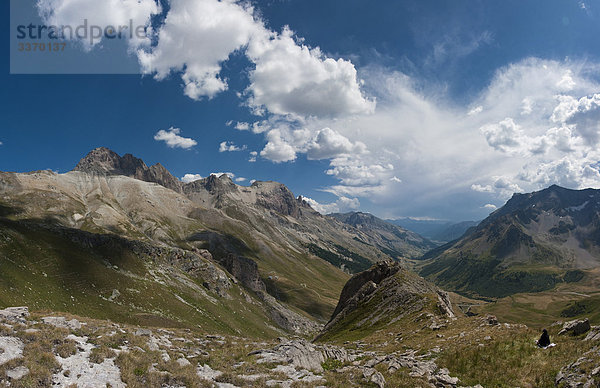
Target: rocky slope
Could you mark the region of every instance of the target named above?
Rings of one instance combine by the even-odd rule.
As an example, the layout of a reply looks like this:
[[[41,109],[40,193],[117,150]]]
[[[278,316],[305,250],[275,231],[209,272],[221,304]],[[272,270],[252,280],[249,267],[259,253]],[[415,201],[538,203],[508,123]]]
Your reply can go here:
[[[359,338],[391,324],[407,319],[414,319],[417,314],[431,320],[431,326],[437,326],[455,316],[448,294],[417,275],[403,268],[397,263],[383,261],[376,264],[368,270],[353,276],[346,284],[343,289],[337,306],[331,318],[318,338],[325,339],[344,337]]]
[[[473,295],[500,297],[519,292],[547,290],[562,282],[576,282],[582,280],[586,270],[600,266],[600,191],[591,189],[583,190],[573,190],[552,186],[545,190],[528,194],[515,194],[508,202],[460,239],[430,252],[423,257],[429,262],[421,269],[421,274],[435,281],[443,287]]]
[[[328,215],[352,227],[361,231],[367,239],[365,243],[376,247],[390,256],[398,260],[405,258],[414,258],[422,255],[437,246],[437,245],[413,232],[387,222],[367,213],[357,212],[352,212],[343,214],[337,213]]]

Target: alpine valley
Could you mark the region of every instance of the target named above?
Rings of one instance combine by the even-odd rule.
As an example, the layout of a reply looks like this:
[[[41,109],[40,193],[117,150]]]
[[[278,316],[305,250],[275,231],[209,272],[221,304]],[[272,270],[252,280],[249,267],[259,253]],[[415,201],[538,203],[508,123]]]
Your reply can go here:
[[[149,166],[131,154],[121,156],[106,148],[93,149],[71,172],[60,174],[50,171],[23,173],[0,172],[0,309],[0,385],[19,387],[69,386],[90,387],[316,387],[383,386],[396,387],[495,387],[600,386],[600,316],[600,190],[571,190],[555,186],[530,194],[517,194],[482,222],[443,226],[432,240],[366,213],[321,214],[279,182],[255,182],[248,186],[237,185],[224,173],[184,184],[160,164]],[[534,342],[544,326],[557,346],[540,350]],[[462,236],[443,245],[439,242]]]

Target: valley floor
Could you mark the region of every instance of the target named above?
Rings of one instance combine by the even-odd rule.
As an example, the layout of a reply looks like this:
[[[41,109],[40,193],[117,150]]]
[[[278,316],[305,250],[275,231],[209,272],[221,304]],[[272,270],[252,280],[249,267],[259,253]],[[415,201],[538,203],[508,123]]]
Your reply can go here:
[[[61,386],[66,387],[290,387],[432,387],[482,386],[487,387],[526,387],[583,386],[595,387],[600,385],[600,328],[596,327],[579,336],[557,335],[561,325],[549,327],[551,337],[556,346],[546,350],[538,348],[534,342],[540,333],[521,324],[500,323],[494,316],[463,317],[453,320],[441,320],[425,312],[409,322],[393,324],[362,339],[339,341],[335,343],[312,343],[300,337],[267,341],[239,337],[212,335],[201,330],[144,328],[47,312],[30,312],[25,308],[0,310],[0,385],[15,387]]]

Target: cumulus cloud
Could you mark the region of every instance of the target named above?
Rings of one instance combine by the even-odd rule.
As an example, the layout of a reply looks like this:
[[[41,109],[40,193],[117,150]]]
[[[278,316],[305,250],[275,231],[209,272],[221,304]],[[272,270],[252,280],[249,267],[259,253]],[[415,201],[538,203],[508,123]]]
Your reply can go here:
[[[268,133],[267,138],[268,141],[264,148],[260,153],[261,157],[263,157],[277,163],[293,161],[296,159],[296,149],[282,138],[280,130],[273,130]]]
[[[505,118],[505,119],[496,124],[490,124],[482,127],[481,130],[489,145],[497,150],[504,152],[508,152],[512,149],[520,146],[520,137],[522,136],[520,127],[514,122],[512,118]]]
[[[255,69],[250,74],[251,83],[246,92],[250,95],[248,103],[258,114],[266,110],[271,113],[281,115],[292,115],[304,117],[313,116],[335,116],[351,114],[360,114],[374,112],[375,101],[367,99],[361,91],[356,69],[351,62],[343,59],[335,60],[324,55],[318,47],[312,49],[306,45],[299,43],[290,29],[286,28],[279,34],[273,33],[251,41],[248,50],[248,56],[255,65]]]
[[[490,185],[484,185],[476,184],[472,184],[471,187],[472,190],[477,192],[486,193],[493,193],[494,191],[493,187]]]
[[[233,142],[225,141],[220,143],[219,147],[219,151],[220,153],[227,152],[233,152],[245,150],[247,147],[246,145],[240,146],[242,147],[236,146]]]
[[[165,79],[171,72],[179,72],[184,83],[184,93],[189,97],[196,100],[205,97],[211,98],[228,88],[227,81],[220,75],[222,62],[226,61],[232,53],[246,45],[253,35],[262,33],[263,29],[262,24],[254,19],[252,7],[247,4],[241,4],[231,0],[172,0],[164,23],[158,31],[158,43],[149,50],[139,50],[138,55],[143,72],[154,75],[157,80]]]
[[[204,178],[199,174],[185,174],[181,179],[182,182],[186,183],[190,183]]]
[[[168,147],[172,148],[176,148],[189,149],[198,144],[196,141],[190,138],[180,137],[181,129],[172,127],[167,130],[160,130],[155,134],[154,139],[157,141],[164,141]]]
[[[315,137],[309,144],[307,150],[307,157],[312,160],[329,159],[347,154],[362,154],[366,152],[366,146],[361,142],[357,142],[353,143],[339,133],[329,128],[325,128],[319,131],[318,131]]]
[[[339,197],[335,202],[322,204],[311,198],[307,197],[302,197],[313,209],[322,214],[338,213],[342,212],[346,212],[356,210],[360,208],[360,201],[356,198]]]

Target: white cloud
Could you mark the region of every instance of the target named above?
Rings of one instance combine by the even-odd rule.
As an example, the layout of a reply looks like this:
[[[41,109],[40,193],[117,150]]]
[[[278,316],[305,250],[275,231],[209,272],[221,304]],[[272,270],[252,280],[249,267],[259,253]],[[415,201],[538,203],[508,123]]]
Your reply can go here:
[[[230,0],[172,0],[164,23],[158,31],[158,44],[149,50],[139,50],[138,55],[141,66],[145,74],[153,74],[158,81],[164,79],[172,72],[181,72],[181,77],[184,83],[184,92],[188,97],[197,100],[203,97],[211,98],[228,88],[227,81],[220,75],[222,62],[226,61],[233,52],[247,45],[252,36],[264,33],[262,24],[254,19],[252,7],[247,3],[243,4]]]
[[[255,151],[251,151],[250,153],[250,157],[248,161],[252,163],[256,162],[258,154],[259,153]]]
[[[335,60],[324,55],[318,47],[312,49],[296,40],[292,31],[286,28],[280,34],[274,33],[252,40],[248,48],[248,56],[255,65],[255,69],[250,74],[251,83],[246,92],[250,95],[248,103],[256,112],[262,112],[266,109],[271,113],[279,115],[290,115],[303,117],[316,116],[320,117],[370,113],[375,109],[375,101],[367,99],[360,90],[360,85],[354,65],[349,61],[342,59]]]
[[[293,161],[296,159],[296,151],[293,146],[292,146],[284,140],[282,139],[280,130],[271,130],[267,135],[267,139],[268,141],[264,148],[260,153],[261,157],[263,157],[277,163]]]
[[[395,176],[394,175],[391,179],[390,177],[390,181],[397,183],[402,183],[402,180],[399,178]]]
[[[160,130],[154,135],[154,140],[159,141],[164,141],[169,147],[174,148],[179,148],[188,149],[198,144],[196,141],[190,138],[185,138],[180,136],[181,130],[178,128],[171,127],[167,130]]]
[[[181,179],[182,182],[186,183],[190,183],[204,178],[199,174],[185,174]]]
[[[233,152],[245,150],[248,146],[244,145],[241,147],[237,146],[232,142],[225,141],[220,143],[219,147],[219,151],[220,153],[227,152]]]
[[[340,182],[324,189],[339,196],[364,198],[380,208],[390,209],[391,216],[409,214],[452,218],[465,217],[463,209],[473,208],[472,203],[480,200],[503,201],[516,192],[534,191],[553,183],[575,188],[600,186],[598,163],[600,157],[599,138],[600,107],[596,100],[600,87],[593,79],[600,74],[600,67],[590,64],[549,61],[530,58],[498,70],[491,82],[468,106],[477,108],[458,107],[443,95],[427,90],[406,75],[375,68],[364,71],[366,82],[373,89],[379,90],[377,111],[373,114],[343,119],[307,121],[299,128],[315,133],[322,128],[330,128],[346,138],[351,143],[362,142],[370,152],[350,157],[333,157],[326,172]],[[402,191],[395,185],[394,176],[402,176]],[[297,152],[304,152],[302,147],[291,141]],[[574,81],[565,87],[564,78]],[[477,114],[467,114],[475,109]]]
[[[198,144],[196,141],[190,138],[185,138],[181,136],[180,137],[181,129],[172,127],[167,130],[160,130],[155,134],[154,139],[157,141],[163,141],[171,148],[177,148],[188,149]]]
[[[235,124],[235,129],[242,131],[246,131],[250,129],[250,124],[246,122],[239,122]]]
[[[248,179],[243,177],[242,177],[239,177],[235,178],[235,181],[238,182],[244,182]]]
[[[483,111],[483,107],[482,106],[478,106],[473,108],[468,112],[468,116],[473,116],[478,114],[482,112]]]
[[[353,155],[366,153],[366,146],[361,142],[357,142],[353,143],[339,133],[329,128],[325,128],[319,131],[318,131],[314,139],[308,144],[307,153],[307,158],[312,160],[329,159],[340,156],[349,154]]]
[[[320,203],[313,199],[308,197],[302,197],[313,209],[322,214],[338,213],[342,212],[346,212],[356,210],[360,208],[360,201],[356,198],[339,197],[336,201],[331,203],[325,204]]]
[[[482,127],[481,130],[489,145],[497,150],[504,152],[508,152],[512,149],[519,147],[521,145],[520,140],[522,136],[522,132],[519,126],[514,122],[512,118],[506,118],[497,124],[489,124]]]
[[[486,185],[474,184],[470,186],[473,191],[484,193],[493,193],[494,191],[493,187],[490,185]]]
[[[534,104],[534,102],[529,98],[527,97],[522,100],[522,106],[521,115],[528,115],[532,113],[533,112]]]

